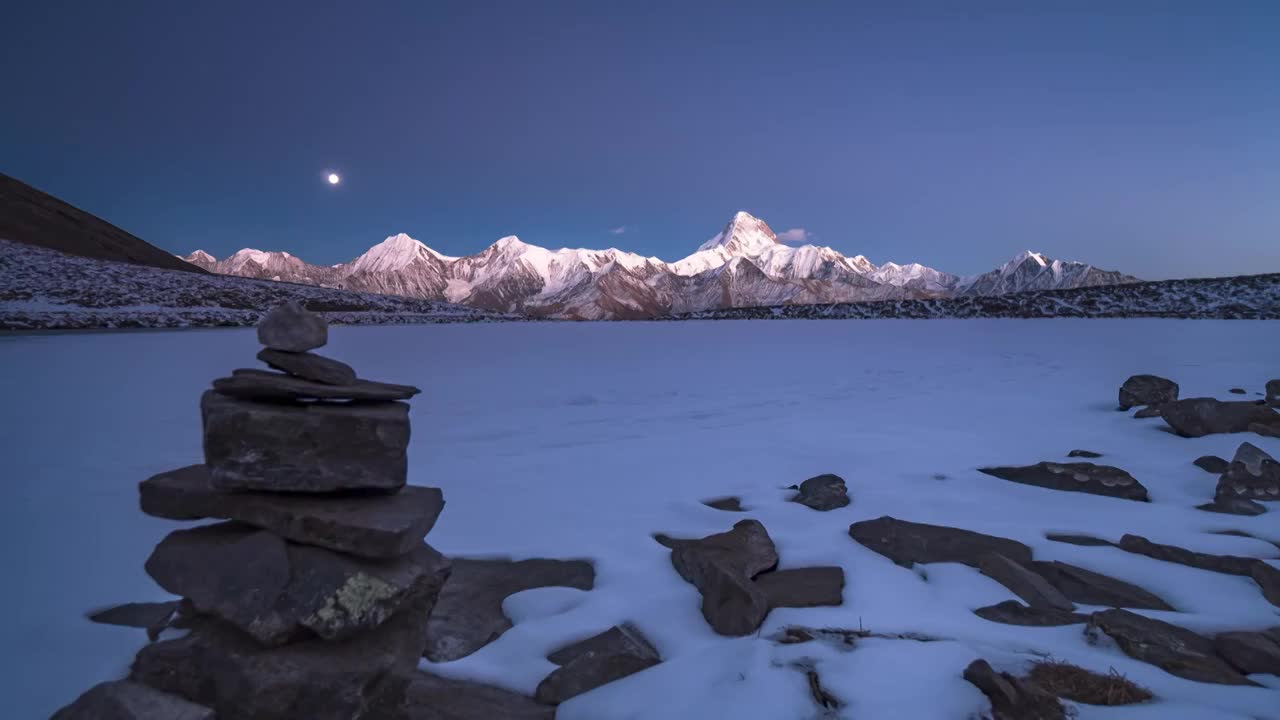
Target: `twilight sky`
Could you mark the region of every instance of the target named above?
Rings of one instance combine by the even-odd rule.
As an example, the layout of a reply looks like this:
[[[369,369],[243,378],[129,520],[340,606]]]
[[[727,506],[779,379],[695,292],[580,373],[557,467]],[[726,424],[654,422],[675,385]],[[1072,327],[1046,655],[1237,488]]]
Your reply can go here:
[[[1156,278],[1280,271],[1280,3],[1272,1],[940,2],[430,2],[64,2],[49,0],[8,6],[0,30],[0,169],[177,253],[202,248],[220,257],[244,246],[285,250],[320,265],[348,260],[391,233],[406,232],[447,254],[470,254],[508,233],[543,246],[617,247],[673,260],[690,253],[742,208],[790,235],[881,261],[915,261],[960,274],[986,271],[1024,248]],[[342,173],[342,185],[324,183],[329,169]]]

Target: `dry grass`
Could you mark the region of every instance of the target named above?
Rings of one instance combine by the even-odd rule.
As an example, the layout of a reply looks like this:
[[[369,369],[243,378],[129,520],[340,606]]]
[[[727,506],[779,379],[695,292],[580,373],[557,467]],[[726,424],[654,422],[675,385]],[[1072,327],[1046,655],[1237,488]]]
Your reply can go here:
[[[1034,663],[1028,675],[1028,679],[1054,695],[1087,704],[1108,706],[1134,704],[1150,700],[1153,696],[1150,691],[1132,682],[1113,668],[1105,675],[1063,662],[1048,660]]]

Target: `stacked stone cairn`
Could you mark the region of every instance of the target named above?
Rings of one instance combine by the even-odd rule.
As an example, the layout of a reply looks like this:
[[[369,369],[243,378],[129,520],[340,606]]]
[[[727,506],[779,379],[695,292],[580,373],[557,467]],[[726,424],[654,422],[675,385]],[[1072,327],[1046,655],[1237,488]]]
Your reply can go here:
[[[450,561],[422,541],[444,507],[440,490],[406,485],[409,407],[404,401],[419,393],[417,388],[358,379],[349,365],[309,352],[327,343],[326,321],[291,301],[270,311],[259,326],[260,360],[281,372],[246,369],[216,381],[201,399],[205,462],[151,477],[139,485],[143,512],[172,520],[216,519],[222,521],[174,531],[161,541],[144,565],[152,578],[181,602],[122,606],[100,614],[97,619],[147,626],[154,640],[136,656],[129,679],[99,685],[53,716],[61,720],[85,718],[308,720],[397,717],[426,645],[428,617],[450,572]],[[160,634],[171,626],[188,632]]]

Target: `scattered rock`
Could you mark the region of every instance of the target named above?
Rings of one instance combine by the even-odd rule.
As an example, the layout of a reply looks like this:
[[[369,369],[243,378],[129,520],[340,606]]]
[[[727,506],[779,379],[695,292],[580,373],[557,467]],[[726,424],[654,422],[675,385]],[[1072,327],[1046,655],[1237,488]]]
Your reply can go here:
[[[1213,502],[1195,506],[1201,510],[1225,514],[1248,516],[1255,516],[1266,512],[1266,507],[1259,503],[1243,498],[1218,498]]]
[[[1262,560],[1258,560],[1252,567],[1251,576],[1260,587],[1265,598],[1274,606],[1280,607],[1280,570]]]
[[[1280,415],[1270,408],[1247,401],[1222,401],[1212,398],[1193,398],[1165,404],[1161,409],[1161,417],[1177,434],[1186,437],[1199,437],[1211,434],[1249,432],[1251,425],[1256,424],[1269,427],[1280,423]]]
[[[1112,638],[1124,653],[1134,658],[1154,665],[1176,676],[1201,682],[1231,685],[1249,685],[1253,684],[1215,654],[1212,641],[1187,629],[1120,609],[1112,609],[1093,614],[1085,631],[1087,636],[1095,639],[1099,631]]]
[[[823,474],[806,480],[799,485],[799,494],[792,498],[793,502],[799,503],[818,511],[828,511],[847,506],[850,502],[845,481],[837,475],[831,474]]]
[[[252,400],[355,400],[378,401],[406,400],[421,392],[416,387],[365,380],[355,380],[345,385],[334,385],[317,382],[270,371],[254,369],[236,369],[231,377],[214,379],[213,389],[224,395]]]
[[[328,330],[326,321],[319,315],[306,310],[296,300],[289,300],[277,306],[267,313],[257,326],[258,342],[268,348],[290,352],[303,352],[321,347],[327,343]]]
[[[1073,612],[1046,608],[1033,608],[1013,600],[1008,600],[995,605],[979,608],[972,612],[988,621],[1011,625],[1044,627],[1051,626],[1063,626],[1087,622],[1089,616]]]
[[[1154,543],[1144,537],[1128,534],[1124,534],[1117,546],[1126,551],[1147,556],[1155,559],[1222,573],[1246,576],[1251,575],[1253,565],[1257,562],[1255,558],[1237,556],[1217,555],[1195,552],[1177,546]]]
[[[1280,626],[1264,632],[1230,632],[1219,634],[1214,638],[1213,645],[1217,653],[1244,674],[1265,673],[1280,676]]]
[[[1280,438],[1280,423],[1274,422],[1270,424],[1258,423],[1251,423],[1248,428],[1248,431],[1264,437],[1273,437]]]
[[[1004,586],[1032,607],[1070,611],[1074,610],[1074,604],[1042,577],[1016,562],[998,553],[988,553],[978,557],[978,571]]]
[[[503,601],[510,595],[535,588],[559,586],[589,591],[594,585],[595,574],[591,563],[584,560],[531,559],[519,561],[489,559],[485,560],[454,559],[452,572],[442,590],[429,620],[425,656],[433,662],[446,662],[467,656],[501,636],[512,624],[502,611]]]
[[[703,616],[717,633],[730,636],[739,636],[754,632],[763,621],[769,610],[768,600],[763,590],[752,581],[753,577],[776,566],[778,560],[775,548],[764,527],[757,520],[744,520],[735,524],[732,530],[695,540],[672,540],[671,562],[679,574],[698,589],[703,599],[701,606]]]
[[[1072,601],[1080,604],[1160,610],[1174,610],[1174,608],[1157,596],[1139,587],[1111,577],[1058,561],[1034,561],[1030,567]]]
[[[408,405],[400,402],[368,404],[288,404],[247,401],[208,391],[202,396],[201,409],[204,421],[204,452],[215,490],[258,490],[288,492],[331,492],[345,490],[397,490],[405,485],[407,469],[406,451],[410,434]]]
[[[1220,457],[1212,455],[1207,455],[1197,458],[1193,463],[1194,465],[1208,472],[1219,475],[1226,471],[1229,465],[1228,461]]]
[[[859,522],[850,525],[849,534],[854,540],[868,548],[891,559],[897,564],[909,568],[915,563],[958,562],[977,568],[980,556],[990,552],[998,553],[1016,562],[1025,564],[1031,561],[1031,549],[1022,543],[1010,539],[992,536],[957,528],[904,521],[887,516]]]
[[[1274,379],[1268,381],[1265,386],[1265,402],[1274,407],[1280,407],[1280,379]]]
[[[1246,389],[1240,388],[1229,388],[1229,392],[1233,394],[1240,394],[1242,395],[1247,393]]]
[[[257,358],[271,367],[302,379],[333,385],[349,385],[355,382],[357,378],[355,370],[350,366],[339,361],[309,352],[287,352],[269,348],[265,348],[258,353]]]
[[[843,568],[836,566],[820,566],[764,572],[755,578],[756,583],[764,593],[770,608],[790,607],[795,608],[827,606],[838,606],[842,604],[845,579]]]
[[[357,717],[373,720],[553,720],[556,708],[541,704],[528,697],[500,688],[462,680],[447,678],[420,671],[397,676],[385,683],[372,708]]]
[[[180,604],[179,600],[165,602],[140,602],[128,603],[104,609],[88,614],[88,620],[97,623],[146,629],[149,640],[154,641],[164,629],[168,628]]]
[[[86,692],[70,705],[54,713],[50,720],[215,720],[215,714],[211,709],[197,705],[175,695],[159,691],[135,682],[124,680],[99,684]]]
[[[235,523],[221,523],[171,532],[155,549],[146,563],[146,571],[165,590],[189,599],[198,611],[227,621],[266,646],[280,644],[306,635],[304,629],[331,641],[373,630],[410,603],[433,600],[449,573],[449,561],[423,543],[403,557],[374,562],[314,547],[288,543],[273,534]]]
[[[744,512],[746,509],[742,507],[740,498],[733,496],[716,498],[703,501],[703,504],[714,509],[730,512]]]
[[[1060,701],[1054,696],[1035,685],[1006,673],[998,673],[984,660],[979,659],[972,662],[963,673],[964,679],[974,685],[986,695],[992,706],[992,720],[1065,720],[1068,716]]]
[[[1162,405],[1152,405],[1150,406],[1142,407],[1135,412],[1132,417],[1136,419],[1141,419],[1152,418],[1161,416],[1162,409]]]
[[[1045,537],[1051,541],[1082,546],[1111,546],[1115,544],[1106,540],[1090,536],[1071,534],[1046,533]]]
[[[1268,454],[1251,443],[1245,442],[1240,445],[1226,471],[1220,478],[1216,490],[1216,498],[1241,498],[1257,500],[1280,500],[1280,464]]]
[[[1080,492],[1140,501],[1148,501],[1147,489],[1127,472],[1119,468],[1091,463],[1064,463],[1042,462],[1028,466],[1021,466],[978,468],[983,473],[1014,482],[1056,490]]]
[[[1066,455],[1069,457],[1078,457],[1092,459],[1103,457],[1103,455],[1094,451],[1079,449],[1073,449]]]
[[[1151,406],[1176,401],[1178,397],[1179,389],[1178,385],[1170,380],[1154,375],[1136,375],[1128,378],[1119,389],[1118,401],[1120,410],[1127,410],[1132,407],[1143,405]]]
[[[1150,700],[1153,696],[1149,690],[1135,684],[1113,669],[1107,674],[1096,673],[1068,663],[1049,660],[1034,663],[1026,679],[1054,695],[1090,705],[1111,706],[1135,704]]]
[[[432,528],[444,506],[442,494],[438,488],[407,486],[400,492],[390,495],[376,494],[334,496],[272,493],[225,493],[213,489],[207,465],[195,465],[150,477],[139,485],[143,513],[176,521],[209,518],[233,520],[268,530],[289,540],[369,558],[387,558],[403,555],[422,543],[422,539]]]
[[[603,633],[563,648],[549,655],[548,659],[562,666],[550,674],[539,683],[535,696],[540,703],[557,704],[588,691],[656,665],[661,661],[656,651],[646,638],[632,625],[614,626]]]

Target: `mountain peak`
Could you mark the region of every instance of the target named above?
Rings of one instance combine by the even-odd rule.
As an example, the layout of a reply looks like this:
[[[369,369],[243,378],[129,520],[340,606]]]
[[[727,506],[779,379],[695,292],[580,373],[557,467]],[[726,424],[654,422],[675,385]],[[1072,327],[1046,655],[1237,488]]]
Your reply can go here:
[[[350,265],[352,272],[389,272],[401,269],[409,265],[424,254],[438,255],[424,244],[403,232],[388,237],[354,260]]]
[[[216,262],[216,258],[209,253],[201,249],[197,249],[183,258],[185,261],[194,263],[205,262],[211,263]]]
[[[701,251],[722,248],[732,256],[756,256],[772,246],[780,244],[775,234],[765,222],[745,211],[738,211],[731,219],[723,231],[701,245],[697,250]]]

